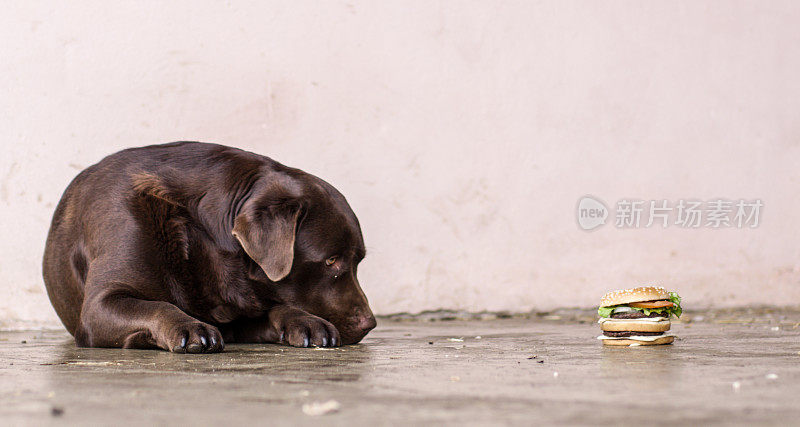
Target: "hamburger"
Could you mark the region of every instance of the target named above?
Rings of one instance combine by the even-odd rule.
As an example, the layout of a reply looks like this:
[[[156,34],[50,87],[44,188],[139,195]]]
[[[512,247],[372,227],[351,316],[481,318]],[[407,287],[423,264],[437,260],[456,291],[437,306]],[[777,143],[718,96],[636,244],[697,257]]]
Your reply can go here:
[[[677,293],[667,291],[662,287],[648,286],[610,292],[604,295],[601,300],[598,312],[602,333],[598,338],[603,341],[603,345],[652,345],[669,344],[673,342],[675,336],[668,332],[671,326],[670,317],[680,317],[682,310],[680,305],[681,299]]]

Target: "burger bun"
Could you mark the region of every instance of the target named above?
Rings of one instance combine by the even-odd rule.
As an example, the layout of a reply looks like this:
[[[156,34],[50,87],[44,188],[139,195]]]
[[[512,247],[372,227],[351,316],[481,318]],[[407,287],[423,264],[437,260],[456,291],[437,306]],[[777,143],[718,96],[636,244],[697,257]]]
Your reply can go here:
[[[614,291],[607,293],[601,298],[600,307],[612,306],[636,302],[663,300],[668,300],[670,296],[667,290],[662,287],[649,286],[645,287],[640,287],[623,290]]]
[[[667,331],[671,328],[671,323],[668,319],[663,321],[653,322],[628,322],[606,321],[601,324],[601,330],[606,331],[623,331],[646,332],[662,332]]]
[[[613,346],[630,346],[631,344],[635,344],[644,346],[657,345],[671,344],[674,340],[674,336],[667,336],[651,341],[642,341],[631,339],[606,339],[602,340],[604,345]]]

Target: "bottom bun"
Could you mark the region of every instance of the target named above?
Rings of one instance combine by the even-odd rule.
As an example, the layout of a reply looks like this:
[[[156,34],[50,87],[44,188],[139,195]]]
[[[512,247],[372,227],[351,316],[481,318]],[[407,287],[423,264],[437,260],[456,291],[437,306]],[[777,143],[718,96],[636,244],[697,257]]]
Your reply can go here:
[[[644,346],[652,345],[656,345],[671,344],[674,340],[674,336],[668,336],[651,341],[642,341],[630,339],[606,339],[602,340],[604,345],[615,346],[629,346],[632,344],[636,344]]]

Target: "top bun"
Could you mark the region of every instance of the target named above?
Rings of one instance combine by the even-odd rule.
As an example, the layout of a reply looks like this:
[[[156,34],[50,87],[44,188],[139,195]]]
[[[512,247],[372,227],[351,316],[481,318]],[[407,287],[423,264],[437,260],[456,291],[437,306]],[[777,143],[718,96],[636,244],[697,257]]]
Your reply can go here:
[[[649,286],[647,287],[638,287],[624,290],[620,290],[607,293],[601,298],[600,307],[603,307],[638,302],[658,300],[669,300],[669,293],[663,287]]]

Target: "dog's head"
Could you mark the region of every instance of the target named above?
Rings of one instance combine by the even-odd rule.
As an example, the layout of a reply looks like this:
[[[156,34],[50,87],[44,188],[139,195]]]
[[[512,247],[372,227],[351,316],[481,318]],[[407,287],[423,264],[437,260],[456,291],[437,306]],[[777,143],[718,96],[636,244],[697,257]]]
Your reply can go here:
[[[288,168],[279,172],[271,171],[256,181],[235,217],[232,233],[249,257],[258,264],[268,280],[274,283],[275,291],[283,301],[329,321],[337,328],[344,344],[357,343],[377,324],[357,278],[357,266],[366,254],[359,222],[343,195],[325,181],[297,170]]]

